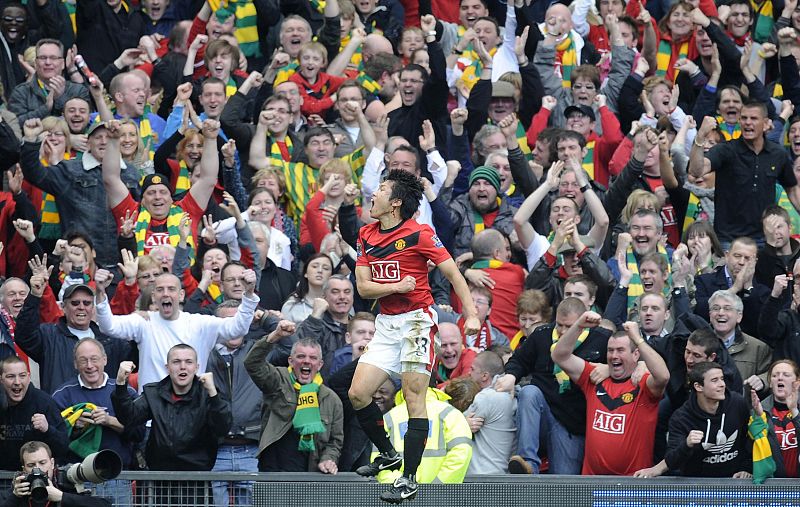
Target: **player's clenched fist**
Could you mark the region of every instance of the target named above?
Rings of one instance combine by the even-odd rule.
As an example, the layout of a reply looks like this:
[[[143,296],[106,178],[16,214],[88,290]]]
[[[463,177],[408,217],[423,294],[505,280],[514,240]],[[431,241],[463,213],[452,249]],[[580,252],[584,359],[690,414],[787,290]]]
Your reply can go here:
[[[416,286],[416,278],[410,275],[406,275],[401,281],[397,283],[397,293],[406,293],[410,292],[414,290]]]

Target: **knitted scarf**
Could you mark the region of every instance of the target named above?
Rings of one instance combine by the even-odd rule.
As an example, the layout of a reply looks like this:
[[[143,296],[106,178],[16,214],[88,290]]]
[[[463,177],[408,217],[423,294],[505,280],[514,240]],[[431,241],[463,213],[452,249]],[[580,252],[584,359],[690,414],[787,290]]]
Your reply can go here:
[[[703,206],[699,198],[695,194],[690,192],[682,230],[684,233],[694,222],[699,221],[707,220],[707,215],[704,211]]]
[[[527,337],[526,336],[522,330],[519,330],[514,336],[511,341],[510,343],[510,347],[512,351],[517,349],[519,346],[523,338]]]
[[[587,152],[583,159],[581,164],[583,168],[587,173],[592,181],[595,177],[594,156],[594,151],[596,142],[593,140],[587,142],[586,145]]]
[[[209,5],[212,11],[216,12],[221,9],[225,9],[225,14],[230,15],[231,11],[235,15],[234,30],[234,34],[238,42],[240,51],[247,57],[260,57],[259,38],[257,26],[257,12],[254,4],[252,0],[209,0]]]
[[[762,412],[761,416],[756,416],[752,410],[748,425],[748,433],[753,442],[753,482],[756,484],[761,484],[768,478],[773,477],[776,470],[776,466],[768,439],[768,431],[767,414]]]
[[[670,67],[672,59],[672,45],[670,41],[662,39],[659,43],[657,54],[657,68],[655,74],[656,76],[665,77],[669,76],[671,72],[673,82],[677,79],[678,71]],[[687,58],[689,47],[688,40],[680,44],[678,59]]]
[[[754,0],[749,1],[755,13],[756,19],[754,25],[753,36],[756,41],[761,43],[768,42],[772,32],[773,27],[775,23],[773,12],[773,8],[774,8],[772,0],[763,0],[760,4]]]
[[[278,164],[282,164],[282,162],[289,162],[293,153],[293,144],[290,137],[287,134],[284,138],[284,142],[286,146],[289,156],[289,160],[285,159],[278,143],[278,142],[273,140],[270,144],[270,159]]]
[[[738,37],[735,36],[728,31],[726,33],[733,41],[738,48],[743,48],[747,42],[752,40],[750,32],[746,32],[744,36]]]
[[[459,90],[467,92],[463,94],[467,96],[469,92],[475,84],[480,78],[483,68],[483,66],[480,58],[475,58],[467,63],[466,59],[462,56],[459,67],[463,67]],[[494,57],[498,48],[496,47],[489,50],[489,55]]]
[[[493,259],[486,259],[477,261],[472,264],[471,269],[481,269],[494,268],[498,268],[504,265],[505,263],[501,261]]]
[[[628,288],[628,297],[627,306],[628,310],[632,309],[637,298],[644,293],[638,268],[638,263],[634,254],[632,247],[629,246],[626,253],[626,263],[628,268],[632,274]],[[671,268],[667,253],[664,247],[659,244],[657,248],[658,253],[663,256],[667,263],[667,268],[669,276],[668,281],[664,287],[664,295],[667,296],[669,287],[671,284]]]
[[[377,95],[380,91],[382,87],[379,83],[369,76],[362,71],[356,77],[356,79],[361,86],[369,93],[372,95]]]
[[[313,9],[320,14],[323,14],[326,4],[326,0],[310,0],[310,4]]]
[[[62,233],[60,223],[60,218],[54,195],[42,191],[42,199],[40,211],[41,213],[41,227],[38,236],[44,239],[50,239],[54,240],[60,238]],[[40,160],[44,167],[49,166],[49,162],[44,158]],[[72,158],[70,153],[64,153],[64,160],[69,160]]]
[[[567,89],[571,89],[571,82],[570,78],[572,70],[578,65],[578,60],[577,53],[571,32],[562,42],[556,45],[556,60],[560,67],[563,88]]]
[[[219,286],[215,283],[211,283],[208,288],[207,293],[208,297],[212,300],[217,304],[223,303],[223,295],[221,291]]]
[[[473,212],[474,228],[474,233],[476,234],[484,230],[485,228],[484,220],[483,215],[479,212],[473,208],[472,214]],[[497,196],[496,201],[498,209],[501,203],[501,198]]]
[[[76,14],[76,6],[77,2],[73,3],[67,2],[61,2],[65,7],[71,22],[73,30],[73,33],[77,33]]]
[[[359,71],[363,70],[363,61],[362,48],[360,45],[353,54],[350,60],[348,65],[355,69],[359,70]],[[351,35],[347,34],[346,36],[342,37],[340,44],[340,53],[348,45],[351,39]]]
[[[559,385],[559,394],[563,394],[571,389],[571,383],[568,375],[562,370],[558,364],[554,363],[553,373]],[[573,351],[577,349],[584,342],[588,336],[590,329],[583,329],[574,347],[573,346]],[[556,327],[554,327],[551,334],[552,342],[550,349],[551,353],[557,344],[560,338],[557,331]]]
[[[730,141],[741,137],[741,128],[740,123],[737,122],[732,129],[728,123],[722,118],[724,117],[718,115],[716,118],[718,129],[726,141]]]
[[[76,438],[72,437],[76,423],[83,413],[89,414],[98,407],[95,404],[87,402],[81,403],[68,407],[61,412],[61,416],[64,420],[67,427],[67,432],[70,439],[69,447],[74,453],[82,458],[99,451],[102,438],[102,427],[95,424],[85,425]]]
[[[293,427],[300,436],[298,450],[302,452],[311,452],[315,451],[314,435],[325,431],[326,429],[321,419],[318,394],[322,379],[321,375],[318,372],[311,383],[303,385],[299,384],[290,365],[288,369],[294,388],[298,393],[297,407],[292,421]]]
[[[189,190],[191,186],[190,176],[187,164],[184,160],[179,160],[179,172],[174,191],[175,195]]]
[[[527,134],[523,125],[519,119],[517,123],[516,135],[519,146],[526,158],[526,160],[530,162],[533,158],[532,153],[527,141]]]
[[[149,212],[142,205],[140,207],[134,230],[134,235],[136,240],[138,257],[145,254],[145,242],[152,218]],[[181,217],[185,211],[181,208],[173,204],[170,208],[166,221],[167,230],[169,237],[169,243],[176,248],[180,240],[179,226]],[[191,234],[187,239],[187,243],[190,259],[190,264],[193,265],[195,260],[194,251],[194,240]]]
[[[226,98],[229,98],[235,94],[238,88],[238,87],[235,81],[232,77],[229,77],[227,82],[226,85]]]
[[[273,86],[274,87],[288,80],[296,71],[299,66],[299,63],[297,59],[293,59],[290,63],[283,67],[278,70]]]

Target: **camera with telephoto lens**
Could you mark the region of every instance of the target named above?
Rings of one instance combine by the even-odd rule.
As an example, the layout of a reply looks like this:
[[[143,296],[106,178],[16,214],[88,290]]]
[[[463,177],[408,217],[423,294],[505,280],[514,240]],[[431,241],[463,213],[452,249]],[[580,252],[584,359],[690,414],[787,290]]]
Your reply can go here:
[[[47,500],[48,496],[47,485],[48,487],[48,479],[47,474],[38,468],[33,468],[31,472],[25,477],[25,482],[30,483],[30,495],[32,500],[36,502],[42,502]]]
[[[99,484],[117,477],[120,473],[122,469],[122,461],[119,455],[113,450],[107,449],[89,455],[80,463],[70,464],[58,469],[59,484],[71,484],[79,494],[85,491],[85,483],[90,482],[95,484]]]

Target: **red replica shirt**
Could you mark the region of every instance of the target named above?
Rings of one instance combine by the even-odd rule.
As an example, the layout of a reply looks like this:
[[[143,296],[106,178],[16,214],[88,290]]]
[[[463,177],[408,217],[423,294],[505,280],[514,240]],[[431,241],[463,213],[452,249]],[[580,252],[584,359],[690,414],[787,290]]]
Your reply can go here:
[[[653,465],[653,449],[660,397],[654,397],[645,384],[650,373],[644,375],[637,386],[630,379],[620,382],[608,379],[597,385],[592,384],[589,377],[594,368],[590,363],[585,362],[584,369],[577,383],[585,395],[587,406],[585,451],[582,471],[582,475],[611,475],[630,476],[636,471]]]
[[[152,219],[146,234],[144,249],[144,254],[149,254],[151,249],[157,246],[170,244],[169,235],[166,223],[166,219],[160,220]],[[184,198],[172,204],[179,207],[189,214],[191,221],[192,232],[194,239],[196,245],[197,243],[197,227],[202,223],[202,219],[204,212],[194,199],[190,192],[187,192]],[[118,228],[123,222],[127,212],[131,212],[135,216],[139,209],[139,204],[129,194],[122,202],[112,209],[112,213],[116,220]]]
[[[357,246],[357,267],[362,266],[371,268],[372,281],[378,283],[397,283],[410,274],[416,278],[416,288],[409,293],[388,295],[379,299],[382,314],[394,315],[428,307],[434,304],[428,280],[427,260],[431,260],[437,265],[451,258],[439,239],[428,225],[419,224],[412,218],[389,230],[381,230],[379,221],[360,228]]]
[[[785,468],[786,477],[793,478],[798,477],[798,447],[796,429],[791,417],[791,413],[784,405],[775,403],[782,406],[773,407],[771,415],[777,440],[780,446]]]

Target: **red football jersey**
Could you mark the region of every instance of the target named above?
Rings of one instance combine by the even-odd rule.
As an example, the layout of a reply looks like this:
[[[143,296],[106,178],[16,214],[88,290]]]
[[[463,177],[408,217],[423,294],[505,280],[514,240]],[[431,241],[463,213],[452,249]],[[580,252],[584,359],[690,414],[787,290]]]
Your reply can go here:
[[[373,283],[393,283],[401,281],[407,275],[415,276],[416,286],[414,290],[408,293],[387,295],[379,299],[382,314],[394,315],[428,307],[434,304],[428,280],[427,260],[431,260],[437,265],[452,257],[430,227],[410,219],[389,230],[381,230],[379,221],[360,228],[357,246],[357,266],[370,267]]]
[[[586,433],[585,450],[582,471],[582,475],[631,475],[638,470],[653,466],[653,449],[660,397],[654,397],[645,383],[650,373],[646,373],[636,386],[628,379],[621,382],[609,378],[598,385],[594,385],[589,378],[594,368],[590,363],[585,362],[584,369],[577,383],[584,393],[586,400]]]

